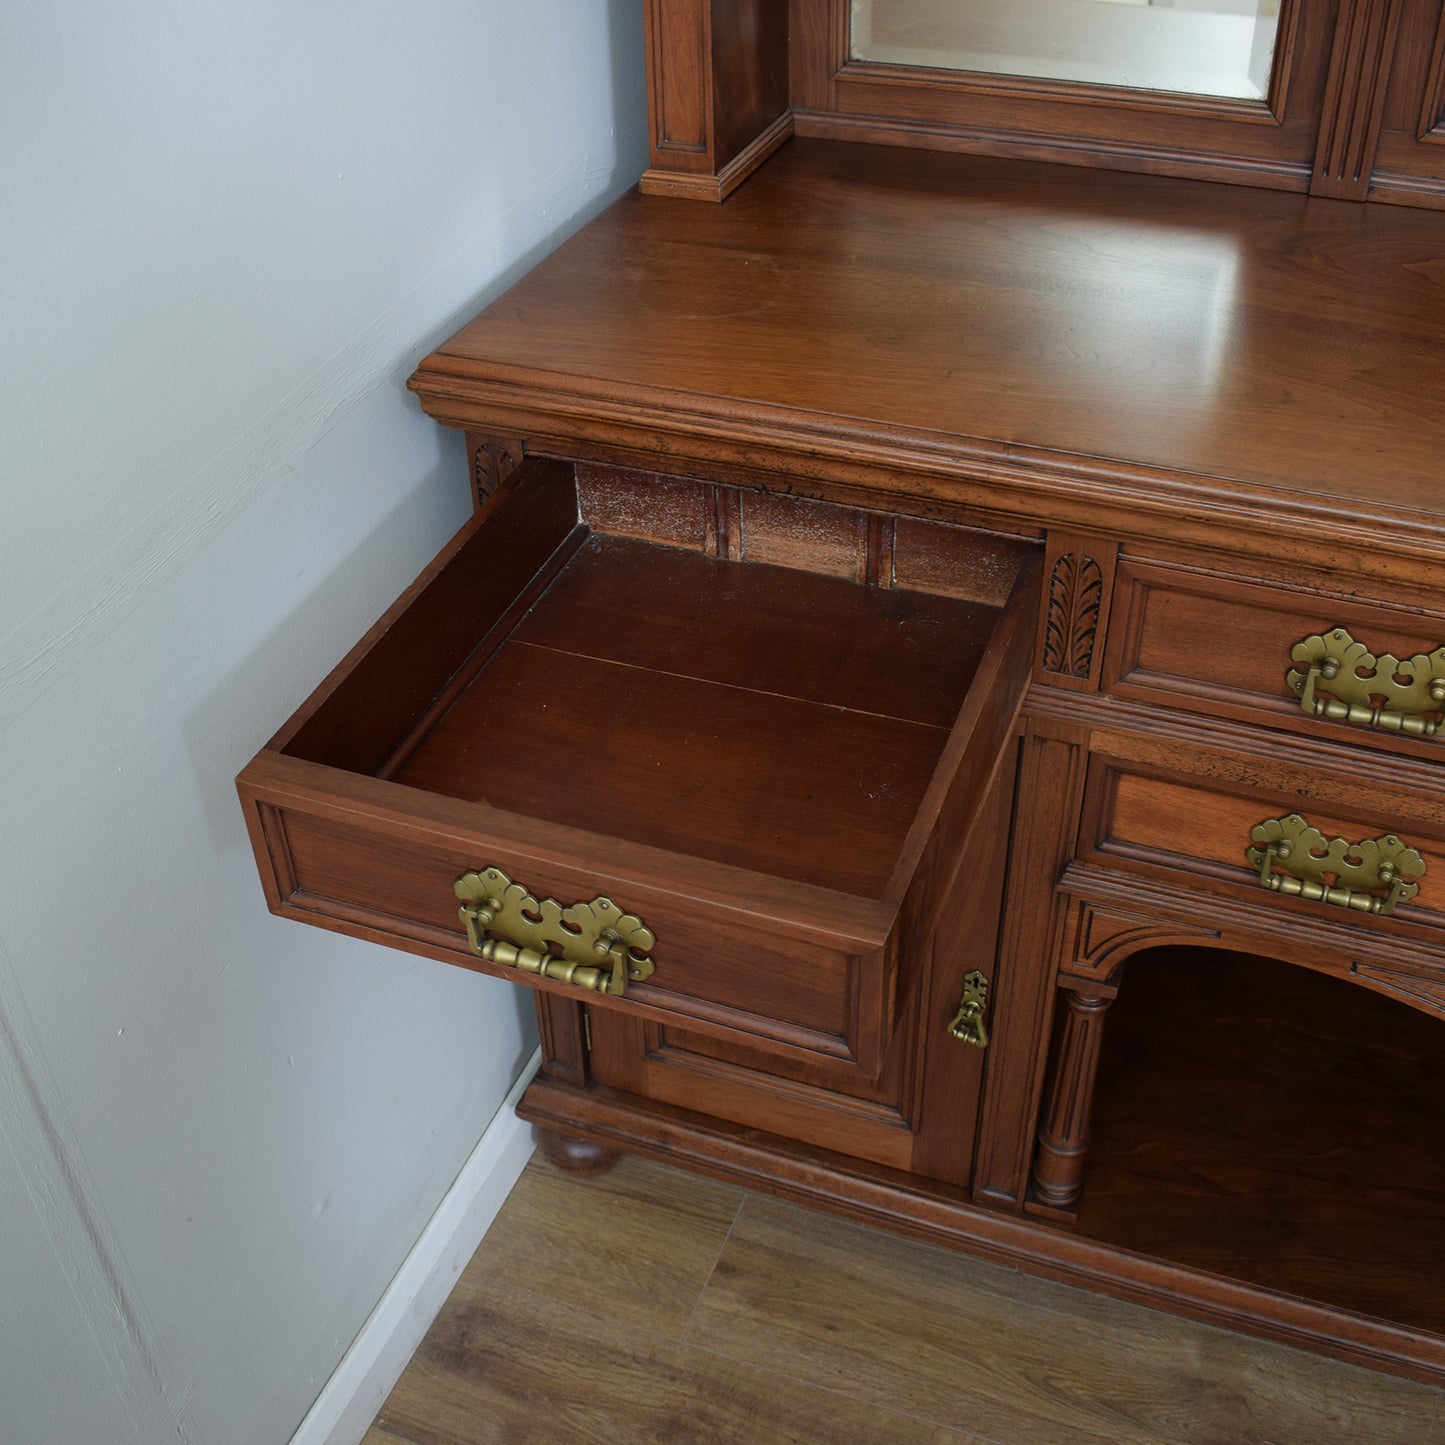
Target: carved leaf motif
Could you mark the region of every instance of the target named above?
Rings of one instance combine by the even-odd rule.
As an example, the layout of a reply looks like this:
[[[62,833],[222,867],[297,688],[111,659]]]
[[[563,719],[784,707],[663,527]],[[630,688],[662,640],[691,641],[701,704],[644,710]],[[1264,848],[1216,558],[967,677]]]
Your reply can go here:
[[[499,442],[483,442],[476,446],[473,456],[473,484],[475,501],[479,504],[487,500],[517,464],[517,458],[510,446]]]
[[[1094,558],[1078,553],[1063,553],[1057,560],[1051,572],[1042,669],[1046,672],[1086,679],[1090,674],[1095,639],[1098,627],[1103,589],[1102,572]]]

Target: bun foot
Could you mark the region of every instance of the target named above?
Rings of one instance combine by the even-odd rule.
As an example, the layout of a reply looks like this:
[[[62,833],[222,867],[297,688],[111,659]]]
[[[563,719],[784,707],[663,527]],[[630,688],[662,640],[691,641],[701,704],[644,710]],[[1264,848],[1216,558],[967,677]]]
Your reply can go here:
[[[539,1128],[537,1132],[541,1149],[548,1160],[561,1171],[580,1177],[590,1177],[600,1175],[611,1169],[620,1157],[619,1151],[608,1148],[592,1141]]]

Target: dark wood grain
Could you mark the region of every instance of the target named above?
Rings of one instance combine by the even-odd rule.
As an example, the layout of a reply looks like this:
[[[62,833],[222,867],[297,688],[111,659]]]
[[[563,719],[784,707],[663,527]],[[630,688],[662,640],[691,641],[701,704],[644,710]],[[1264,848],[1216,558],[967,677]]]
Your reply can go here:
[[[872,1073],[831,1060],[809,1067],[806,1061],[777,1059],[726,1040],[718,1042],[683,1029],[659,1028],[633,1018],[609,1013],[594,1026],[593,1073],[599,1083],[644,1094],[649,1098],[741,1126],[900,1169],[909,1167],[914,1139],[899,1106],[899,1069],[888,1069],[883,1089],[872,1088]],[[879,1093],[883,1098],[859,1097]]]
[[[1024,537],[993,535],[971,528],[818,502],[790,490],[778,491],[775,477],[752,477],[752,487],[723,487],[654,472],[581,464],[576,469],[582,515],[594,531],[743,561],[768,563],[885,588],[896,588],[996,607],[1007,601],[1022,558],[1032,549]]]
[[[843,1060],[766,1054],[741,1038],[705,1035],[610,1014],[593,1018],[592,1074],[600,1083],[866,1160],[965,1185],[970,1181],[984,1051],[949,1038],[943,1030],[957,1009],[966,970],[992,971],[1004,870],[999,866],[998,843],[1013,797],[1012,754],[1006,752],[991,781],[980,784],[979,816],[940,887],[950,906],[935,935],[905,932],[898,965],[897,1020],[880,1069],[870,1074]]]
[[[1036,625],[1041,571],[1039,555],[1030,555],[1019,569],[1014,590],[942,752],[937,769],[902,848],[884,896],[898,902],[898,922],[894,941],[899,964],[885,979],[893,992],[884,1007],[894,1018],[923,973],[923,963],[936,935],[960,930],[992,938],[1001,898],[1004,872],[1001,856],[1006,831],[1002,816],[990,812],[990,797],[1000,771],[1011,771],[1016,724],[1032,670],[1032,642]],[[962,880],[965,869],[983,872],[982,887],[972,888]]]
[[[1421,0],[1406,0],[1402,6],[1371,182],[1371,198],[1445,209],[1445,12]]]
[[[601,839],[592,846],[615,867],[633,863],[633,875],[610,883],[595,863],[576,880],[550,862],[530,860],[515,841],[466,846],[417,840],[385,825],[368,827],[355,816],[336,821],[299,807],[280,810],[293,883],[281,904],[293,914],[395,945],[409,946],[469,967],[484,967],[468,952],[451,884],[464,872],[502,859],[534,896],[556,898],[565,904],[590,899],[602,886],[620,905],[638,913],[658,936],[657,974],[608,1007],[638,1008],[657,1016],[741,1029],[755,1039],[782,1046],[849,1057],[862,1043],[853,1002],[856,987],[848,954],[811,943],[782,922],[705,907],[686,887],[659,892],[655,879]],[[853,941],[871,975],[882,967],[882,949]],[[879,1022],[876,1004],[866,1020],[868,1041],[876,1047]],[[515,979],[515,972],[488,965],[485,970]],[[565,996],[578,997],[577,990],[554,984]],[[869,998],[881,994],[882,984],[875,980]]]
[[[973,1184],[985,1070],[991,1062],[988,1050],[963,1043],[946,1032],[961,1003],[965,975],[977,971],[988,980],[989,998],[984,1017],[991,1039],[999,1018],[998,938],[1003,923],[1000,904],[1008,874],[997,858],[997,842],[1011,813],[1017,775],[1017,751],[1008,748],[989,781],[980,788],[979,811],[959,853],[957,869],[947,886],[948,911],[934,931],[920,982],[921,995],[915,1023],[917,1073],[905,1082],[903,1110],[915,1128],[909,1168],[922,1176],[967,1187]],[[955,925],[958,917],[976,920],[969,928]]]
[[[1020,747],[1018,822],[1011,838],[1001,945],[1002,961],[1017,960],[1016,966],[999,968],[992,993],[993,1036],[982,1113],[974,1188],[978,1198],[1021,1207],[1027,1181],[1054,1001],[1052,962],[1061,904],[1054,885],[1073,850],[1086,767],[1079,729],[1045,729],[1028,721]]]
[[[717,169],[725,169],[745,148],[789,110],[787,69],[789,36],[788,7],[774,0],[711,0],[714,88],[713,134]]]
[[[880,974],[892,965],[886,946],[892,913],[881,905],[731,867],[492,810],[275,754],[262,754],[238,782],[271,907],[281,915],[517,981],[569,998],[706,1031],[737,1031],[765,1050],[806,1058],[828,1055],[872,1072],[887,1040],[881,1006],[889,991]],[[603,892],[647,920],[658,936],[658,974],[610,1000],[481,960],[468,951],[451,886],[462,872],[498,862],[539,896],[579,902]]]
[[[702,169],[708,153],[711,100],[710,47],[711,35],[707,0],[649,0],[644,9],[649,60],[649,111],[652,124],[652,150],[655,165],[659,159],[690,169]]]
[[[651,0],[647,8],[650,110],[654,121],[653,165],[643,178],[644,189],[716,201],[727,194],[786,134],[1013,157],[1335,195],[1438,207],[1445,203],[1445,168],[1427,139],[1440,120],[1440,80],[1432,65],[1440,8],[1431,0],[1287,0],[1279,10],[1265,95],[1251,99],[998,73],[853,60],[848,0],[736,0],[708,5],[695,0]]]

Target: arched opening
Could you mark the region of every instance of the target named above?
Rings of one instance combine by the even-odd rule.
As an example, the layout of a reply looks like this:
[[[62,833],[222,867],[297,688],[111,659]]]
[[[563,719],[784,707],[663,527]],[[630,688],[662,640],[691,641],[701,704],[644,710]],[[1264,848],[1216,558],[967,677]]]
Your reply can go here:
[[[1445,1332],[1438,1263],[1445,1254],[1445,1023],[1365,987],[1268,958],[1213,949],[1168,947],[1145,950],[1129,959],[1105,1029],[1077,1229],[1089,1237],[1265,1287],[1419,1328]]]

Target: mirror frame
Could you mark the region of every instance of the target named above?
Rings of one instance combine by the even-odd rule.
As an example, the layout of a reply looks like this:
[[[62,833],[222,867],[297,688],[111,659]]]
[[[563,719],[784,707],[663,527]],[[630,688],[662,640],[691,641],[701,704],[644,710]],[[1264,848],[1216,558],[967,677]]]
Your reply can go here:
[[[850,0],[645,0],[652,161],[640,184],[645,192],[721,201],[792,134],[1013,157],[1267,187],[1325,196],[1445,209],[1445,0],[1289,0],[1283,7],[1268,99],[1263,102],[851,61],[849,54]]]
[[[795,126],[798,133],[1086,163],[1123,169],[1239,181],[1284,189],[1308,188],[1336,18],[1334,0],[1283,0],[1267,99],[1259,101],[1097,85],[1092,83],[913,67],[850,58],[851,0],[790,0],[793,14],[792,73]]]

